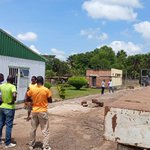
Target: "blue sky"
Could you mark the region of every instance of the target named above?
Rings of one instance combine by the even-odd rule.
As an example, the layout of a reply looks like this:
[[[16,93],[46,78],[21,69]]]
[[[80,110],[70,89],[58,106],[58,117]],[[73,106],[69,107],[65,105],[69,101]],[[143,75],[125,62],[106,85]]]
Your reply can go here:
[[[148,53],[150,50],[150,10],[149,12],[150,4],[150,0],[0,0],[0,28],[4,30],[38,53],[43,54],[56,55],[56,57],[62,60],[66,60],[67,57],[73,54],[82,53],[93,50],[104,45],[112,47],[115,52],[122,49],[126,51],[128,55],[143,53]]]

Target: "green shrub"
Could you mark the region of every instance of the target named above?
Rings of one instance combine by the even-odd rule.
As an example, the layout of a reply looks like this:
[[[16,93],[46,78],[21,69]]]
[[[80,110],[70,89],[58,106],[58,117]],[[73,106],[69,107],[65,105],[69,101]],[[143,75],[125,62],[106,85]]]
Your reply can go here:
[[[73,86],[78,90],[85,85],[87,85],[88,82],[87,81],[84,77],[72,77],[68,79],[68,84],[72,85]]]
[[[65,99],[65,91],[66,89],[61,85],[57,85],[58,92],[60,97],[63,99]]]
[[[57,84],[60,86],[66,87],[70,87],[71,85],[67,83],[63,83],[61,84]]]
[[[51,83],[47,82],[45,82],[44,85],[46,87],[49,89],[52,87]]]

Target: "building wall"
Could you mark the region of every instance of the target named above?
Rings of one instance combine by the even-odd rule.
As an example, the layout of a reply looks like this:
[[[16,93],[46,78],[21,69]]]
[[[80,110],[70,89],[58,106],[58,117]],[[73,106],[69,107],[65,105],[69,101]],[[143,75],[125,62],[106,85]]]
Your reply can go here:
[[[100,88],[101,86],[102,79],[103,80],[105,80],[106,86],[107,87],[109,80],[112,79],[113,85],[114,86],[118,86],[122,85],[122,70],[115,69],[107,70],[94,70],[88,69],[90,70],[86,70],[86,77],[89,83],[89,87],[94,87]],[[93,86],[93,78],[96,78],[96,84]]]
[[[90,70],[90,69],[86,71],[86,77],[89,83],[89,87],[94,87],[100,88],[101,86],[102,79],[103,80],[105,80],[106,84],[107,87],[107,84],[110,79],[111,75],[111,71],[109,70]],[[94,86],[92,84],[93,80],[92,82],[92,78],[93,78],[96,77],[96,85]]]
[[[115,86],[118,86],[122,85],[122,70],[120,70],[112,68],[111,71],[112,81]]]
[[[18,71],[18,75],[17,92],[18,92],[17,96],[17,100],[23,100],[25,95],[25,93],[27,89],[27,88],[32,76],[34,75],[37,76],[41,75],[41,76],[45,77],[45,62],[33,60],[30,60],[17,58],[5,56],[1,56],[0,54],[0,72],[4,74],[5,81],[3,82],[6,82],[6,79],[9,74],[9,67],[13,67],[20,68],[20,67],[25,68],[29,68],[29,73],[28,82],[24,83],[19,83],[23,81],[21,80],[20,79],[20,75]],[[22,84],[27,84],[23,86],[22,85]]]

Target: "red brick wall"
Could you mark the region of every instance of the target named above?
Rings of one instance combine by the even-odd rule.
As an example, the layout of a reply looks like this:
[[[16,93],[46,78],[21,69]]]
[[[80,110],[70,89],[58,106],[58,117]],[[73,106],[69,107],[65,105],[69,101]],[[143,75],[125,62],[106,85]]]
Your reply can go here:
[[[101,87],[101,84],[102,80],[105,80],[106,86],[107,87],[109,79],[110,81],[111,75],[111,70],[87,70],[86,73],[86,77],[89,83],[89,87],[92,87],[92,77],[96,76],[96,87],[99,88]]]

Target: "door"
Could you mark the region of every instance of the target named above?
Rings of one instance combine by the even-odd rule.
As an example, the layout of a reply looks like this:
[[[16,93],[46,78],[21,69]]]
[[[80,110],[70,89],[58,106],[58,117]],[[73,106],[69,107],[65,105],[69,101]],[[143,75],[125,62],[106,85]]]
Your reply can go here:
[[[14,78],[14,83],[12,83],[16,86],[17,90],[17,101],[20,100],[18,101],[22,100],[20,101],[24,100],[25,94],[29,85],[29,68],[13,67],[9,67],[9,75],[12,75]]]
[[[92,79],[92,86],[96,86],[96,76],[93,76]]]

